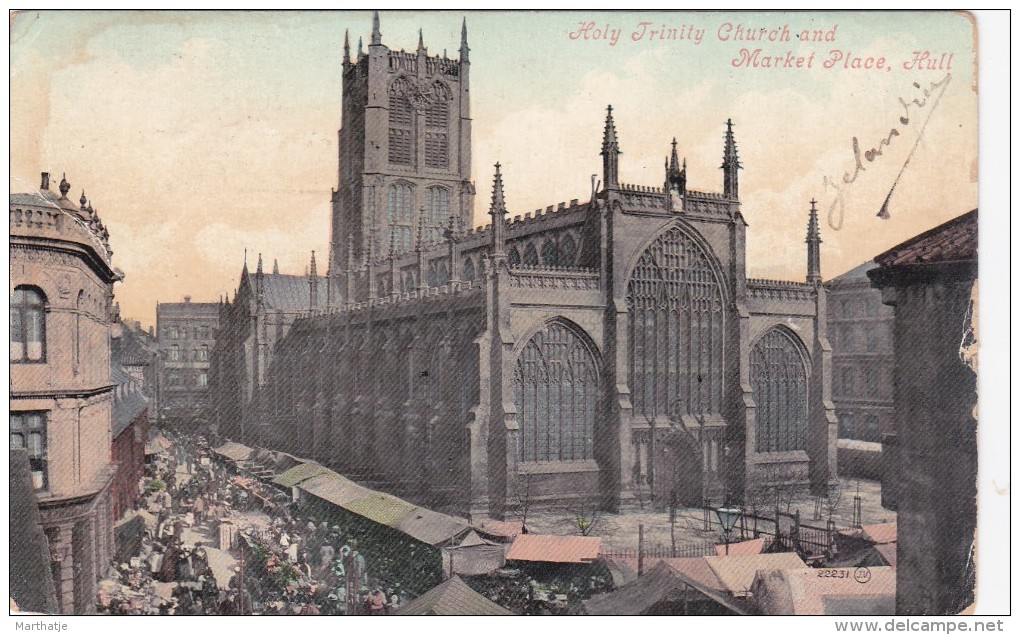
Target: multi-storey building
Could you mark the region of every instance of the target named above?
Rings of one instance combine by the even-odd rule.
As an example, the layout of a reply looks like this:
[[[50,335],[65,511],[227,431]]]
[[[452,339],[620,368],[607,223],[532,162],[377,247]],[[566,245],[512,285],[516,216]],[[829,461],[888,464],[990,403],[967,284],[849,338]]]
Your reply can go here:
[[[115,391],[111,378],[110,329],[113,318],[113,285],[124,276],[113,267],[108,233],[83,192],[79,205],[68,199],[70,184],[62,178],[58,194],[49,190],[49,175],[44,172],[38,192],[10,195],[10,271],[12,292],[10,310],[10,446],[26,450],[37,502],[52,561],[52,576],[61,613],[94,613],[97,580],[109,562],[113,540],[109,491],[115,470],[111,462],[111,427]]]
[[[158,345],[156,405],[158,418],[161,422],[193,428],[207,422],[208,414],[206,409],[209,380],[210,355],[215,345],[219,319],[219,306],[215,303],[193,303],[190,296],[185,296],[183,303],[158,303],[157,308],[157,319],[156,328]]]
[[[674,495],[689,503],[736,501],[748,485],[764,478],[822,492],[836,479],[836,418],[831,406],[826,293],[820,277],[820,233],[814,203],[805,212],[808,226],[805,282],[748,279],[746,272],[746,217],[765,212],[740,206],[737,144],[731,123],[723,131],[722,192],[694,191],[675,142],[667,157],[661,187],[619,182],[620,143],[610,107],[602,134],[603,181],[591,198],[511,217],[498,162],[493,179],[489,226],[465,230],[471,210],[468,32],[462,27],[459,61],[429,55],[420,38],[417,53],[394,52],[383,44],[377,15],[367,53],[344,59],[339,184],[333,198],[332,251],[325,279],[311,265],[309,275],[288,282],[288,324],[271,324],[266,306],[281,305],[270,274],[244,272],[235,299],[224,308],[223,332],[240,334],[216,350],[228,372],[216,380],[217,410],[236,419],[227,429],[245,439],[316,458],[334,469],[437,507],[479,517],[504,514],[527,488],[535,499],[559,500],[595,496],[605,509],[615,509],[640,486],[664,503]]]
[[[827,282],[829,338],[832,345],[833,383],[833,398],[839,423],[839,437],[877,443],[881,443],[881,435],[891,429],[892,401],[893,343],[892,338],[893,308],[882,304],[880,291],[871,287],[866,271],[874,267],[874,261],[869,261]]]

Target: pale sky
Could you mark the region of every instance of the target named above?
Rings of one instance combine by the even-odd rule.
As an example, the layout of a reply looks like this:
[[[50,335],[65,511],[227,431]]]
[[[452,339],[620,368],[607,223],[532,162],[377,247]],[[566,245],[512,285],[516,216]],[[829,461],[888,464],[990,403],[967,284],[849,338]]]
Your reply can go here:
[[[601,173],[600,147],[606,106],[612,103],[621,147],[621,181],[661,187],[664,159],[673,136],[688,164],[688,186],[697,191],[722,191],[722,138],[726,118],[732,118],[742,161],[741,202],[748,229],[748,276],[803,280],[808,201],[816,197],[825,218],[837,194],[824,180],[841,183],[856,171],[853,138],[857,137],[862,169],[845,191],[842,229],[823,223],[822,268],[826,279],[850,269],[895,244],[977,206],[976,31],[968,16],[949,13],[542,13],[382,12],[383,44],[414,51],[420,27],[430,52],[458,56],[461,20],[467,16],[470,49],[476,224],[485,223],[493,163],[501,161],[509,210],[513,216],[589,195],[591,173]],[[277,258],[283,273],[303,274],[313,249],[320,264],[328,261],[330,189],[337,186],[337,132],[340,122],[340,57],[344,30],[369,41],[371,13],[25,12],[11,26],[11,191],[37,189],[41,170],[68,177],[76,201],[83,188],[110,231],[115,265],[127,274],[115,292],[124,316],[153,323],[156,301],[214,301],[236,287],[246,247],[252,268],[260,251],[269,266]],[[761,28],[789,31],[790,41],[734,41],[739,33]],[[814,54],[811,68],[764,68],[765,57],[785,59]],[[761,49],[758,68],[734,67],[742,48]],[[929,52],[936,69],[906,70],[915,51]],[[912,149],[889,205],[890,220],[875,217]],[[844,68],[844,59],[864,63],[886,58],[882,70]],[[677,39],[648,38],[665,24]],[[844,57],[833,69],[822,67],[835,49]],[[801,42],[798,35],[820,31],[823,42]]]

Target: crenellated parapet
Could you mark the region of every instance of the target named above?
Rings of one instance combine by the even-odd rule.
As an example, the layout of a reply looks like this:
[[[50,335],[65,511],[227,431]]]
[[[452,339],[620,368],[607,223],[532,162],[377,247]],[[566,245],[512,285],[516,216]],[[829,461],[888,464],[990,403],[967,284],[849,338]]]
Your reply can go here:
[[[597,270],[584,268],[556,267],[518,265],[510,269],[508,283],[510,287],[534,289],[591,290],[598,290],[600,286],[600,276]]]

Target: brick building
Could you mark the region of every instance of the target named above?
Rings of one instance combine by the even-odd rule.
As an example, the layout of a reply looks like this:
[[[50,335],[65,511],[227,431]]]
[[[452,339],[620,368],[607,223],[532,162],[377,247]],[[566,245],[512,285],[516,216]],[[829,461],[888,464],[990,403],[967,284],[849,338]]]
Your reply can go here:
[[[882,303],[881,292],[872,287],[866,272],[875,266],[874,261],[869,261],[827,282],[829,339],[832,347],[833,379],[833,399],[839,424],[839,470],[849,475],[876,478],[881,477],[881,435],[891,431],[893,423],[893,309]]]
[[[740,164],[732,123],[723,132],[722,192],[689,189],[686,164],[669,144],[661,187],[619,183],[620,146],[611,107],[602,132],[602,182],[589,201],[564,203],[522,215],[510,215],[499,163],[492,182],[489,226],[467,230],[471,217],[468,31],[462,27],[459,61],[430,55],[420,38],[416,53],[395,52],[383,44],[377,15],[367,52],[344,56],[338,187],[333,196],[332,248],[326,277],[319,276],[313,257],[308,275],[286,283],[303,303],[295,319],[268,321],[276,277],[245,268],[235,299],[224,307],[221,343],[214,396],[221,429],[227,436],[312,457],[343,473],[432,506],[476,517],[503,516],[525,479],[541,497],[558,500],[596,496],[605,509],[616,509],[641,486],[663,502],[675,494],[688,503],[739,499],[745,486],[765,473],[792,485],[824,492],[836,478],[836,418],[831,406],[825,291],[820,278],[820,234],[814,205],[804,212],[808,226],[805,282],[756,280],[746,276],[745,245],[748,219],[766,210],[742,210],[738,189]]]
[[[111,459],[111,429],[115,390],[111,377],[110,328],[113,318],[113,284],[124,277],[113,265],[108,232],[83,193],[79,204],[68,199],[70,184],[62,178],[58,194],[49,190],[49,175],[44,172],[38,192],[10,195],[11,276],[10,381],[10,447],[26,449],[41,523],[48,542],[55,593],[61,613],[90,613],[95,611],[96,582],[110,560],[113,539],[110,488],[115,471]]]
[[[896,614],[912,615],[957,614],[973,601],[977,479],[977,414],[976,341],[973,330],[978,272],[978,211],[974,210],[888,250],[875,258],[877,267],[867,272],[872,282],[882,293],[883,302],[894,307],[894,426],[883,438],[883,505],[895,504],[898,514]]]
[[[157,416],[161,422],[191,429],[208,422],[207,399],[209,380],[210,355],[215,345],[219,319],[219,306],[215,303],[193,303],[190,296],[185,296],[183,303],[157,303],[156,331],[158,346],[158,353],[156,365],[156,400]]]

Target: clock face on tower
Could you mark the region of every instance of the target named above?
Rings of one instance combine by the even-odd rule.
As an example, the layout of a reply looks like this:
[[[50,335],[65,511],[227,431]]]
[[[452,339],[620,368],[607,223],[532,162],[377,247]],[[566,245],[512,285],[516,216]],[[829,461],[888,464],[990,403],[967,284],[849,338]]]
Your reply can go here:
[[[424,110],[430,105],[434,98],[434,93],[432,85],[426,81],[419,81],[411,84],[407,90],[407,96],[413,107],[417,110]]]

